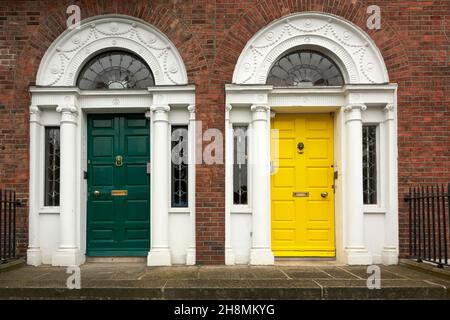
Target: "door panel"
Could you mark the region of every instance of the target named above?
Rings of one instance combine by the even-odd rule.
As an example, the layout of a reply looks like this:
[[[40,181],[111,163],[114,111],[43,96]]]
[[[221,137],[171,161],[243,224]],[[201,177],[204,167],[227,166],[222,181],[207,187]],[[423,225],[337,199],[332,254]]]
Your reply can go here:
[[[91,256],[145,256],[149,251],[150,228],[149,178],[146,167],[150,157],[149,132],[149,121],[142,115],[93,115],[88,117],[88,196],[87,231],[87,254]],[[111,192],[117,190],[123,194],[114,196]],[[122,163],[116,159],[117,155],[122,157]]]
[[[279,147],[278,158],[275,160],[275,152],[272,158],[276,170],[271,180],[272,244],[272,248],[276,256],[284,256],[335,257],[334,225],[333,154],[333,118],[328,114],[277,114],[271,124],[272,129],[278,129]],[[300,142],[304,144],[303,152],[299,152],[297,146]],[[320,194],[324,192],[328,194],[324,197]]]

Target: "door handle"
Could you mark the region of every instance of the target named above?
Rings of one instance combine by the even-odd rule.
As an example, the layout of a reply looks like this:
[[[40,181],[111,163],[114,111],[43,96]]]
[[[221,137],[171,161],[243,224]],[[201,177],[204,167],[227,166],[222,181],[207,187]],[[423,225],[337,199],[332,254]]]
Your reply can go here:
[[[328,196],[328,192],[322,192],[321,195],[322,198],[326,198]]]

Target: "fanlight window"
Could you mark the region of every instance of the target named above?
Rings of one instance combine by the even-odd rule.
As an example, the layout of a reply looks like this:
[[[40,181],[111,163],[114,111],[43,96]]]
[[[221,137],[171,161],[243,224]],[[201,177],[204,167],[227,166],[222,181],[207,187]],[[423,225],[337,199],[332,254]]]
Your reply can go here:
[[[267,84],[277,86],[313,87],[314,86],[340,86],[344,85],[344,79],[338,67],[334,62],[324,55],[318,52],[309,50],[304,50],[300,51],[295,51],[287,54],[278,59],[270,71],[267,80]]]
[[[78,87],[81,89],[143,89],[155,84],[153,75],[150,69],[143,59],[133,54],[123,51],[114,51],[100,54],[91,59],[83,68],[78,78]]]

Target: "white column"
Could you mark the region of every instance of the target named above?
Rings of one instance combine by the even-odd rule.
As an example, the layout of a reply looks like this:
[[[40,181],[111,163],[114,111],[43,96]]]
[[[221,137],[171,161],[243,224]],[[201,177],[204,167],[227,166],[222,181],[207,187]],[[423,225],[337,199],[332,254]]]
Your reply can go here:
[[[76,141],[77,116],[78,112],[76,105],[62,105],[57,108],[57,112],[61,112],[60,129],[60,207],[60,244],[58,250],[52,255],[52,265],[57,266],[64,266],[79,265],[84,262],[84,258],[81,254],[76,242],[76,201],[80,200],[76,192],[77,164]]]
[[[233,154],[232,150],[233,142],[233,133],[232,126],[230,122],[230,113],[232,106],[228,104],[225,108],[225,167],[225,265],[235,265],[235,257],[234,252],[232,248],[231,241],[231,210],[233,190],[232,184],[233,178]]]
[[[30,141],[29,188],[29,244],[27,252],[27,264],[37,266],[42,263],[42,254],[40,248],[40,240],[39,207],[39,191],[44,187],[39,185],[39,174],[42,169],[40,163],[41,151],[42,149],[40,143],[41,128],[40,117],[40,109],[36,106],[32,105],[30,108]]]
[[[363,180],[362,141],[362,121],[361,112],[366,110],[366,106],[362,104],[356,104],[345,107],[346,117],[346,170],[345,175],[346,187],[345,191],[346,225],[346,232],[347,236],[346,251],[347,264],[352,265],[368,265],[372,263],[372,256],[367,250],[364,244],[364,218],[363,195]]]
[[[152,158],[153,162],[151,176],[152,181],[151,188],[152,195],[151,226],[151,248],[147,260],[148,266],[166,266],[171,265],[171,256],[169,246],[169,180],[170,150],[168,113],[171,108],[167,105],[153,105],[151,109],[153,116],[154,135],[153,140],[154,144]]]
[[[196,261],[196,227],[195,204],[195,163],[196,165],[195,157],[196,153],[195,147],[196,143],[195,126],[195,105],[189,105],[188,110],[190,115],[189,119],[188,132],[188,199],[190,214],[190,241],[188,249],[187,248],[186,263],[188,265],[195,265]]]
[[[397,154],[396,139],[395,116],[395,109],[393,104],[388,104],[385,108],[385,120],[384,125],[385,135],[385,139],[384,143],[386,147],[384,153],[386,159],[385,163],[387,167],[386,209],[385,222],[385,242],[382,254],[382,260],[383,264],[388,265],[398,264],[398,214],[397,167]]]
[[[274,256],[271,247],[271,228],[270,205],[270,184],[268,178],[270,174],[270,141],[267,134],[269,122],[268,105],[254,105],[251,107],[252,113],[252,119],[253,131],[252,142],[253,146],[252,151],[253,153],[252,176],[252,248],[250,254],[250,264],[255,265],[269,265],[274,264]]]

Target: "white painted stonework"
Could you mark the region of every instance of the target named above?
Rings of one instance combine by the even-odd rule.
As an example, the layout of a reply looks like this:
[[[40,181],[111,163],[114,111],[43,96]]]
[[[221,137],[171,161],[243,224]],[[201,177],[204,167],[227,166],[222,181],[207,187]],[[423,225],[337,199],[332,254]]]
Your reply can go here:
[[[89,58],[105,50],[116,50],[123,49],[137,54],[145,60],[153,73],[156,85],[174,85],[187,83],[187,76],[184,64],[176,48],[162,32],[138,19],[114,15],[110,16],[106,15],[99,18],[89,18],[82,23],[79,29],[66,30],[49,48],[41,61],[36,82],[37,86],[76,86],[77,76],[83,65]]]
[[[187,84],[187,76],[184,64],[174,45],[157,29],[137,19],[120,16],[103,16],[84,21],[79,29],[68,30],[61,35],[47,51],[41,62],[37,77],[37,86],[30,88],[31,97],[30,116],[30,167],[29,248],[27,252],[27,263],[31,265],[49,264],[63,266],[82,264],[86,258],[86,219],[87,185],[82,173],[87,170],[87,115],[94,113],[143,113],[150,119],[151,157],[150,199],[152,206],[150,212],[152,230],[148,258],[148,265],[195,264],[195,167],[193,159],[195,152],[194,128],[195,114],[195,87]],[[76,87],[76,79],[81,68],[93,56],[104,51],[118,49],[130,51],[142,57],[153,71],[156,86],[145,90],[81,90]],[[189,126],[188,152],[191,156],[189,164],[189,208],[170,208],[170,163],[169,147],[171,143],[169,131],[172,124]],[[44,207],[44,134],[46,126],[60,126],[61,158],[60,207]]]
[[[376,84],[389,82],[387,71],[380,52],[368,35],[351,23],[339,17],[321,13],[299,13],[287,16],[273,22],[258,32],[247,44],[239,58],[234,72],[233,79],[233,84],[265,84],[270,69],[275,61],[284,53],[295,47],[312,48],[319,48],[335,61],[345,73],[346,83],[361,84]]]
[[[238,60],[233,77],[233,84],[226,85],[226,136],[232,141],[232,125],[248,124],[251,134],[249,138],[249,170],[248,205],[233,205],[232,143],[226,145],[226,250],[225,264],[274,264],[270,246],[270,177],[266,174],[260,174],[262,168],[269,167],[267,155],[270,144],[270,119],[281,113],[334,113],[334,167],[338,174],[335,184],[335,223],[336,261],[352,265],[368,265],[374,263],[396,264],[398,260],[397,150],[397,84],[390,84],[384,61],[377,47],[366,33],[351,23],[333,15],[318,13],[298,13],[276,20],[258,32],[246,45]],[[334,60],[341,70],[346,84],[342,87],[279,88],[265,84],[272,65],[282,56],[291,50],[300,48],[319,51]],[[378,205],[363,205],[362,167],[362,127],[365,122],[378,125],[377,138],[378,142]],[[267,110],[263,117],[261,110]]]

